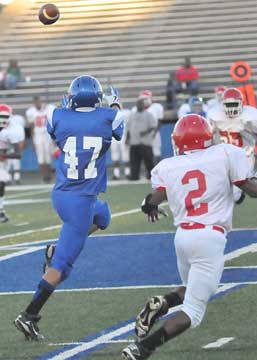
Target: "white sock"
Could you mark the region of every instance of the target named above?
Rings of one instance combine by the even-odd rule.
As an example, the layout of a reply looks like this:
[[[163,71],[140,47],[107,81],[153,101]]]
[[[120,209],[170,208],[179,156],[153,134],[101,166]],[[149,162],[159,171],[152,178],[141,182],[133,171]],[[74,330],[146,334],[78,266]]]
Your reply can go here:
[[[125,167],[124,172],[125,176],[129,176],[130,174],[130,168],[129,167]]]
[[[3,211],[3,207],[4,197],[0,197],[0,211]]]
[[[118,178],[120,177],[120,170],[117,166],[115,169],[114,167],[113,174],[114,176]]]

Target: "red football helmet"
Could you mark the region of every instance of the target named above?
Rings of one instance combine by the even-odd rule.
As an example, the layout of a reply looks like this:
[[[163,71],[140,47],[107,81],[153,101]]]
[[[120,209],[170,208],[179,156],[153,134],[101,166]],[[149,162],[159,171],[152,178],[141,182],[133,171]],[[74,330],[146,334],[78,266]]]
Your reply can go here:
[[[225,113],[229,118],[233,118],[238,116],[242,113],[243,109],[243,97],[241,91],[236,88],[229,88],[223,93],[222,102],[223,108]]]
[[[10,118],[12,114],[12,108],[9,106],[5,104],[0,104],[0,129],[5,128],[8,126],[10,119]]]
[[[221,102],[223,97],[223,93],[225,92],[227,88],[225,86],[221,85],[216,87],[215,86],[214,90],[216,98],[219,102]]]
[[[172,136],[173,145],[176,156],[177,155],[185,153],[188,151],[204,149],[207,148],[213,144],[213,133],[212,129],[207,120],[203,117],[199,115],[195,114],[189,114],[182,117],[176,124]]]

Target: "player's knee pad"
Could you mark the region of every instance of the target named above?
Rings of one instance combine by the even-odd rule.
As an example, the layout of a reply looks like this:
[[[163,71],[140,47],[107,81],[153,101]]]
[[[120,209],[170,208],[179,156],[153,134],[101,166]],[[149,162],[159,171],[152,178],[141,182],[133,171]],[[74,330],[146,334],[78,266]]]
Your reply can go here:
[[[198,301],[200,302],[194,302],[190,304],[186,303],[183,303],[182,310],[190,319],[191,321],[191,328],[195,328],[200,325],[204,317],[204,316],[206,309],[206,305],[208,305],[204,302]]]

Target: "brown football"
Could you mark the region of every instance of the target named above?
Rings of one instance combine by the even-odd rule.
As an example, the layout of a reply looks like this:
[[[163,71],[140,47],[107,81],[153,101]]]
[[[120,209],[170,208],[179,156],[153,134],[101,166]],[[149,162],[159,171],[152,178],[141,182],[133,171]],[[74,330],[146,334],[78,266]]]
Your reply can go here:
[[[45,25],[49,25],[53,24],[58,20],[60,16],[60,12],[58,8],[55,4],[54,4],[49,3],[44,5],[40,8],[38,16],[40,21]]]

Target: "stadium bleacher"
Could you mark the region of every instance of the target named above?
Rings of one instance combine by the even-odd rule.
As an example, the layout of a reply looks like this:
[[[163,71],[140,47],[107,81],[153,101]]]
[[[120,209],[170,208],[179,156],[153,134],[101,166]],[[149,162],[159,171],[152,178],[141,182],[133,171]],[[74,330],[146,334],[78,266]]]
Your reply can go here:
[[[1,90],[0,95],[6,103],[13,105],[16,111],[23,113],[30,103],[33,95],[44,94],[47,101],[58,103],[72,78],[82,73],[89,73],[98,77],[106,88],[107,83],[112,83],[119,88],[124,104],[131,105],[142,88],[150,88],[153,92],[156,100],[165,103],[165,88],[169,72],[175,70],[183,60],[184,55],[190,55],[200,72],[200,86],[205,97],[211,96],[213,85],[232,83],[229,73],[230,64],[236,60],[247,60],[252,67],[254,74],[257,64],[255,52],[257,40],[256,26],[257,20],[255,12],[251,10],[256,3],[256,0],[245,0],[243,8],[241,0],[212,1],[198,0],[140,0],[91,0],[87,1],[79,0],[70,1],[56,0],[55,4],[61,9],[61,19],[54,26],[43,26],[37,19],[38,10],[45,2],[41,0],[22,2],[17,0],[11,5],[6,7],[0,16],[3,29],[0,36],[1,56],[1,63],[6,65],[9,59],[14,58],[18,60],[24,76],[31,76],[31,82],[23,83],[17,90]]]

